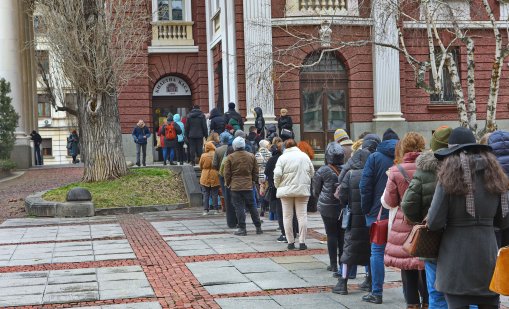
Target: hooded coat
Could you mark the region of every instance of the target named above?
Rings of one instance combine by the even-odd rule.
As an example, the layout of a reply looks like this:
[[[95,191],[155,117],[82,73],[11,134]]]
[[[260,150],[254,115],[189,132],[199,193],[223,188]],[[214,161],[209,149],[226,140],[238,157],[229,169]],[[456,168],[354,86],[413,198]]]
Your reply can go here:
[[[281,134],[282,129],[286,129],[292,131],[293,133],[293,122],[291,116],[287,115],[283,116],[281,116],[278,120],[278,126],[280,136]]]
[[[428,228],[433,231],[445,228],[440,245],[437,263],[436,280],[436,289],[441,292],[454,295],[485,296],[496,296],[488,289],[495,267],[498,248],[493,226],[503,229],[509,228],[509,215],[502,217],[500,195],[488,192],[483,185],[484,179],[483,174],[488,163],[478,155],[474,159],[473,180],[474,193],[475,219],[466,210],[466,196],[448,194],[439,182],[428,213]]]
[[[274,124],[269,124],[267,127],[267,134],[266,139],[270,141],[272,144],[273,139],[278,136],[277,131],[276,125]]]
[[[257,134],[263,137],[265,134],[265,118],[264,120],[262,109],[259,107],[254,108],[254,109],[256,116],[255,122],[255,126],[257,130]]]
[[[370,154],[371,153],[375,152],[378,145],[382,141],[380,141],[379,137],[374,134],[368,134],[362,142],[362,149],[368,150]],[[342,166],[341,172],[339,177],[338,178],[338,183],[341,184],[346,174],[350,170],[353,163],[355,163],[350,159],[352,158],[347,159],[346,158],[344,159],[348,162]]]
[[[423,221],[427,214],[432,201],[436,186],[437,180],[437,175],[439,163],[432,151],[422,153],[417,159],[416,164],[417,169],[410,184],[403,197],[400,205],[404,215],[410,221],[414,223],[419,223]]]
[[[210,119],[210,131],[216,132],[216,133],[220,134],[225,131],[225,127],[226,123],[223,114],[217,108],[213,108],[210,112],[209,121]]]
[[[361,208],[361,197],[359,185],[362,175],[363,169],[371,153],[368,149],[363,149],[354,153],[350,160],[350,170],[347,172],[340,185],[340,200],[342,205],[348,205],[350,212],[350,226],[346,229],[344,239],[343,253],[339,262],[350,265],[368,265],[370,260],[371,247],[370,240],[369,229],[366,225],[366,220]]]
[[[509,176],[509,132],[501,131],[494,131],[490,136],[488,140],[488,144],[492,147],[494,153],[497,159],[507,175]]]
[[[179,114],[175,114],[173,117],[173,121],[177,124],[178,124],[181,129],[182,133],[177,135],[178,139],[179,144],[180,143],[184,142],[185,136],[185,126],[183,122],[181,121],[181,117]]]
[[[385,140],[379,144],[376,151],[370,155],[364,167],[362,177],[359,185],[361,193],[361,207],[366,217],[366,223],[368,227],[375,221],[382,206],[380,200],[385,188],[388,179],[386,171],[393,165],[395,151],[395,147],[398,141],[399,140]],[[388,219],[388,210],[383,210],[381,218],[384,219]]]
[[[205,116],[200,109],[192,109],[190,113],[188,114],[186,123],[185,128],[185,133],[187,138],[196,139],[204,138],[208,137],[208,132],[206,120]]]
[[[236,108],[229,108],[227,112],[224,115],[224,120],[225,124],[230,124],[230,120],[233,119],[235,119],[237,123],[237,124],[240,128],[240,130],[244,130],[244,123],[242,119],[242,116],[234,109]]]
[[[394,267],[404,270],[424,270],[424,262],[417,257],[411,256],[403,250],[403,245],[405,241],[412,229],[412,225],[407,222],[401,209],[397,209],[396,215],[392,223],[392,227],[389,234],[384,256],[384,265]],[[403,157],[403,161],[400,165],[406,172],[410,180],[407,181],[396,165],[392,166],[389,171],[389,175],[382,203],[387,208],[397,208],[401,203],[402,198],[409,185],[409,183],[413,176],[416,170],[416,165],[415,161],[420,154],[419,152],[408,152]]]
[[[200,159],[199,164],[201,170],[200,183],[202,186],[209,187],[217,187],[220,185],[219,178],[218,170],[213,167],[213,161],[215,150],[216,149],[213,142],[207,142],[205,145],[205,151],[202,155]]]
[[[323,217],[335,218],[335,219],[339,218],[340,208],[341,210],[340,201],[334,196],[338,183],[338,175],[341,169],[341,165],[343,164],[345,154],[343,148],[337,143],[331,143],[326,147],[325,158],[325,165],[319,168],[313,178],[313,196],[318,199],[317,206],[318,210]]]

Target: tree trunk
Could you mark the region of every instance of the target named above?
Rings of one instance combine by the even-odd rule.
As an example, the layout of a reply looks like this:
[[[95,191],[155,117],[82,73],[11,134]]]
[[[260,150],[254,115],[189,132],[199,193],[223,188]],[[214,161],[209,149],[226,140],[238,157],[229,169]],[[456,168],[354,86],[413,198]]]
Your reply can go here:
[[[121,129],[119,121],[118,103],[116,95],[112,96],[105,94],[97,94],[102,98],[96,102],[88,103],[81,97],[78,105],[81,129],[80,146],[81,153],[86,157],[83,181],[90,182],[114,179],[126,174],[128,170],[123,151]]]

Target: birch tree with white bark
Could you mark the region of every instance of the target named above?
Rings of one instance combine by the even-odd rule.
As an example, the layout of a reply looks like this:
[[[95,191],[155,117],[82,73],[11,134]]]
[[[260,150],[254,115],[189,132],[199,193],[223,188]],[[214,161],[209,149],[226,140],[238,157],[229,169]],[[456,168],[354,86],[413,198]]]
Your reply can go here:
[[[86,157],[83,181],[98,181],[116,178],[128,173],[122,145],[122,138],[118,106],[118,95],[129,81],[144,74],[144,68],[137,63],[137,58],[143,56],[141,52],[149,37],[150,17],[151,16],[147,1],[143,0],[31,0],[35,9],[42,16],[46,30],[45,41],[54,56],[52,60],[57,61],[56,67],[60,68],[64,78],[78,94],[77,115],[80,128],[80,151]]]

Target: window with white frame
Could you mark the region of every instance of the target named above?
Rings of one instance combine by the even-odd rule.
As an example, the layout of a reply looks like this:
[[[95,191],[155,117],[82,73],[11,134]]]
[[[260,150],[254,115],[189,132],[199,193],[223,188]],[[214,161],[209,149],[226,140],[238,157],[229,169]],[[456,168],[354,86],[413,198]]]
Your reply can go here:
[[[185,10],[185,2],[187,2],[190,0],[157,0],[157,17],[159,21],[181,21],[185,20],[186,13]]]

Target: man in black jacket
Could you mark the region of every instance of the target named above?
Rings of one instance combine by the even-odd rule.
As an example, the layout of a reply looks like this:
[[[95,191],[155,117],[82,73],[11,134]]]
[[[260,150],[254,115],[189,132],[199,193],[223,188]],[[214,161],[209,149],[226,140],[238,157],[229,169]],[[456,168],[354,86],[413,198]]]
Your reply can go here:
[[[210,112],[209,121],[210,119],[210,132],[215,132],[219,134],[223,133],[225,129],[225,125],[226,125],[223,114],[217,108],[213,108]]]
[[[228,104],[228,110],[224,115],[224,120],[225,124],[229,124],[229,120],[233,118],[234,119],[236,119],[240,127],[240,130],[244,131],[244,123],[242,117],[235,109],[236,105],[232,102]]]
[[[38,134],[34,129],[30,135],[31,136],[31,140],[33,140],[34,144],[35,166],[36,165],[43,165],[42,157],[41,155],[40,146],[42,142],[42,138],[40,134]]]
[[[187,119],[185,127],[185,133],[188,140],[189,145],[190,149],[190,161],[192,165],[196,164],[195,160],[196,156],[199,160],[203,152],[203,139],[208,137],[206,118],[198,105],[195,105],[191,111],[187,116]]]

